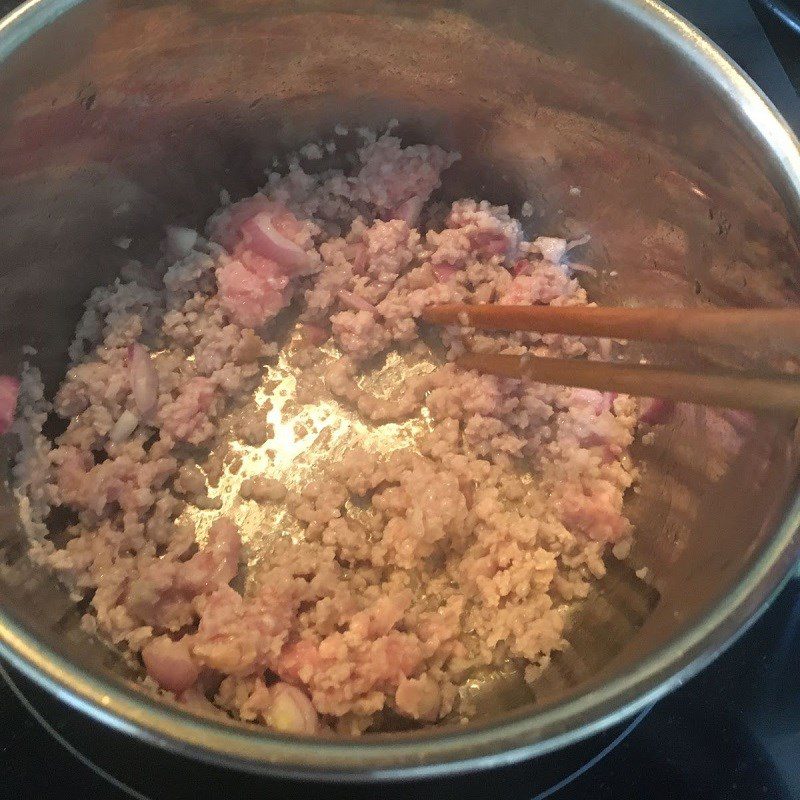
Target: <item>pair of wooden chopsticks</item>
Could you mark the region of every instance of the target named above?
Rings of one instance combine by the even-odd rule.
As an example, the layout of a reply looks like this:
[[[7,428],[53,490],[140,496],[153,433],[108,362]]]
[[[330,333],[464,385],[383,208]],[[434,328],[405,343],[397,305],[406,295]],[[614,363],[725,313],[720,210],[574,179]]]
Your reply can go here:
[[[429,306],[421,316],[428,323],[457,324],[484,329],[510,331],[525,331],[670,343],[683,342],[699,345],[728,345],[766,354],[800,354],[800,311],[788,309],[703,309],[518,306],[445,304]],[[731,408],[800,414],[800,377],[741,372],[720,372],[676,369],[647,365],[489,354],[466,354],[456,361],[462,367],[510,377],[525,377],[542,382]]]

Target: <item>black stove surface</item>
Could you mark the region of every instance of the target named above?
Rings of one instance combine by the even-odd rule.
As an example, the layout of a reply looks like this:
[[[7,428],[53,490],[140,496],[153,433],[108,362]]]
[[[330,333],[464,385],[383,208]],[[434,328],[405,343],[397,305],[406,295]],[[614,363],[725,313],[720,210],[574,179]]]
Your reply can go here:
[[[437,796],[443,800],[473,798],[579,800],[800,800],[800,577],[792,580],[758,622],[731,649],[697,677],[629,723],[557,754],[511,767],[449,779],[367,787],[323,785],[245,776],[197,764],[138,743],[80,715],[9,669],[10,685],[0,679],[0,797],[46,800],[122,800],[129,797],[170,800],[253,797],[394,798]],[[800,102],[790,79],[800,83],[800,39],[769,28],[786,72],[746,0],[673,0],[669,4],[721,45],[757,82],[796,130],[800,130]],[[0,13],[16,5],[0,1]]]

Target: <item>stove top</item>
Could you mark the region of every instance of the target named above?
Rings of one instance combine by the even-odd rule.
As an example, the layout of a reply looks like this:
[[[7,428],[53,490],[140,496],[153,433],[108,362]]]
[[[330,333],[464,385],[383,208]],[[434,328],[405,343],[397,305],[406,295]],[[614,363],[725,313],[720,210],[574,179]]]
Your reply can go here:
[[[0,796],[45,800],[121,800],[125,798],[182,800],[226,797],[245,798],[260,796],[342,798],[406,798],[426,795],[461,799],[489,797],[534,800],[674,800],[800,800],[800,576],[791,580],[769,609],[729,651],[689,683],[624,725],[553,755],[514,766],[455,778],[377,786],[335,786],[246,776],[203,765],[154,749],[110,730],[66,707],[12,670],[0,669],[9,682],[0,682]],[[797,92],[746,0],[672,0],[668,3],[723,47],[757,82],[794,128],[800,132],[800,105]],[[800,40],[767,26],[792,80],[800,82],[797,53]],[[17,4],[0,1],[0,14]]]

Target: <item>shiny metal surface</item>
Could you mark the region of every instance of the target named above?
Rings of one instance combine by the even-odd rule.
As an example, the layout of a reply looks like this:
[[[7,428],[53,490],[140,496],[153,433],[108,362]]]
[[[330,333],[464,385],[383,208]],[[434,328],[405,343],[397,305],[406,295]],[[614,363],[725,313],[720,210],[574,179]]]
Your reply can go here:
[[[263,182],[263,167],[304,140],[329,134],[336,123],[381,125],[396,116],[406,137],[454,146],[465,156],[443,186],[444,198],[472,194],[519,207],[526,198],[535,206],[530,232],[592,231],[589,260],[601,271],[587,286],[599,302],[781,306],[799,302],[797,233],[800,210],[800,157],[795,140],[767,102],[723,55],[681,19],[651,0],[562,0],[558,2],[372,2],[368,0],[33,0],[0,24],[0,371],[17,371],[25,342],[36,346],[51,389],[64,369],[66,345],[90,289],[111,279],[129,256],[151,258],[165,222],[198,224],[217,204],[220,187],[240,196]],[[699,669],[751,620],[784,579],[798,554],[797,452],[793,420],[763,419],[752,429],[709,412],[686,408],[652,446],[640,448],[643,483],[628,505],[640,533],[634,560],[656,575],[652,590],[617,569],[602,583],[573,630],[574,647],[528,701],[511,711],[494,710],[468,727],[372,736],[358,742],[298,740],[200,718],[158,703],[137,690],[116,655],[83,634],[65,592],[27,563],[13,501],[0,487],[0,647],[18,666],[80,708],[117,727],[182,752],[249,770],[342,777],[434,773],[545,753],[629,715]],[[128,254],[113,245],[118,236],[134,239]],[[705,353],[702,358],[727,359],[727,353]]]

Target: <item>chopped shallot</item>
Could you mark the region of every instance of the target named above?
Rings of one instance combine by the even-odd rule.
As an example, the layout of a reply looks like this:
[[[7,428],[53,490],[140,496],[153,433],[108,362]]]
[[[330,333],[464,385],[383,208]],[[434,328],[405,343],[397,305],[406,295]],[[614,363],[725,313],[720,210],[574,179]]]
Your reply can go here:
[[[158,376],[148,350],[142,345],[137,343],[132,345],[129,350],[129,362],[130,378],[133,395],[138,411],[143,417],[152,413],[156,409],[158,398]]]
[[[356,247],[355,256],[353,260],[353,272],[358,275],[362,275],[366,273],[369,260],[366,246],[360,242]]]
[[[458,270],[456,266],[446,263],[438,264],[433,266],[433,271],[436,277],[439,282],[446,282],[454,276]]]
[[[405,221],[409,227],[414,227],[417,223],[420,213],[425,202],[425,198],[421,196],[416,195],[401,203],[394,211],[391,215],[391,218]]]
[[[265,258],[273,260],[284,268],[300,274],[307,270],[313,263],[307,252],[285,235],[293,224],[297,226],[297,220],[288,213],[282,216],[268,212],[261,212],[247,220],[241,226],[244,247],[252,250]]]
[[[287,733],[302,734],[314,734],[318,728],[318,717],[310,699],[299,689],[287,683],[279,682],[270,688],[271,702],[266,715],[266,722],[275,730]]]
[[[199,676],[199,668],[192,659],[188,646],[184,641],[172,641],[168,636],[162,636],[153,640],[142,649],[142,658],[148,673],[161,687],[176,694],[184,692],[196,682]]]
[[[375,307],[364,298],[349,291],[341,289],[338,293],[338,298],[343,304],[356,311],[366,311],[374,315],[377,313]]]
[[[503,255],[509,250],[509,242],[507,237],[501,234],[490,231],[490,232],[476,234],[471,237],[473,247],[483,255],[489,257],[495,255]]]
[[[528,272],[530,267],[530,263],[523,259],[519,259],[514,265],[512,270],[512,274],[516,277],[524,273]]]
[[[137,427],[140,420],[131,410],[124,410],[112,428],[109,434],[110,440],[116,444],[127,440]]]
[[[208,222],[207,229],[210,237],[221,244],[229,253],[233,252],[241,238],[241,226],[250,218],[264,211],[270,212],[276,205],[262,194],[258,194],[246,199],[220,209]]]

